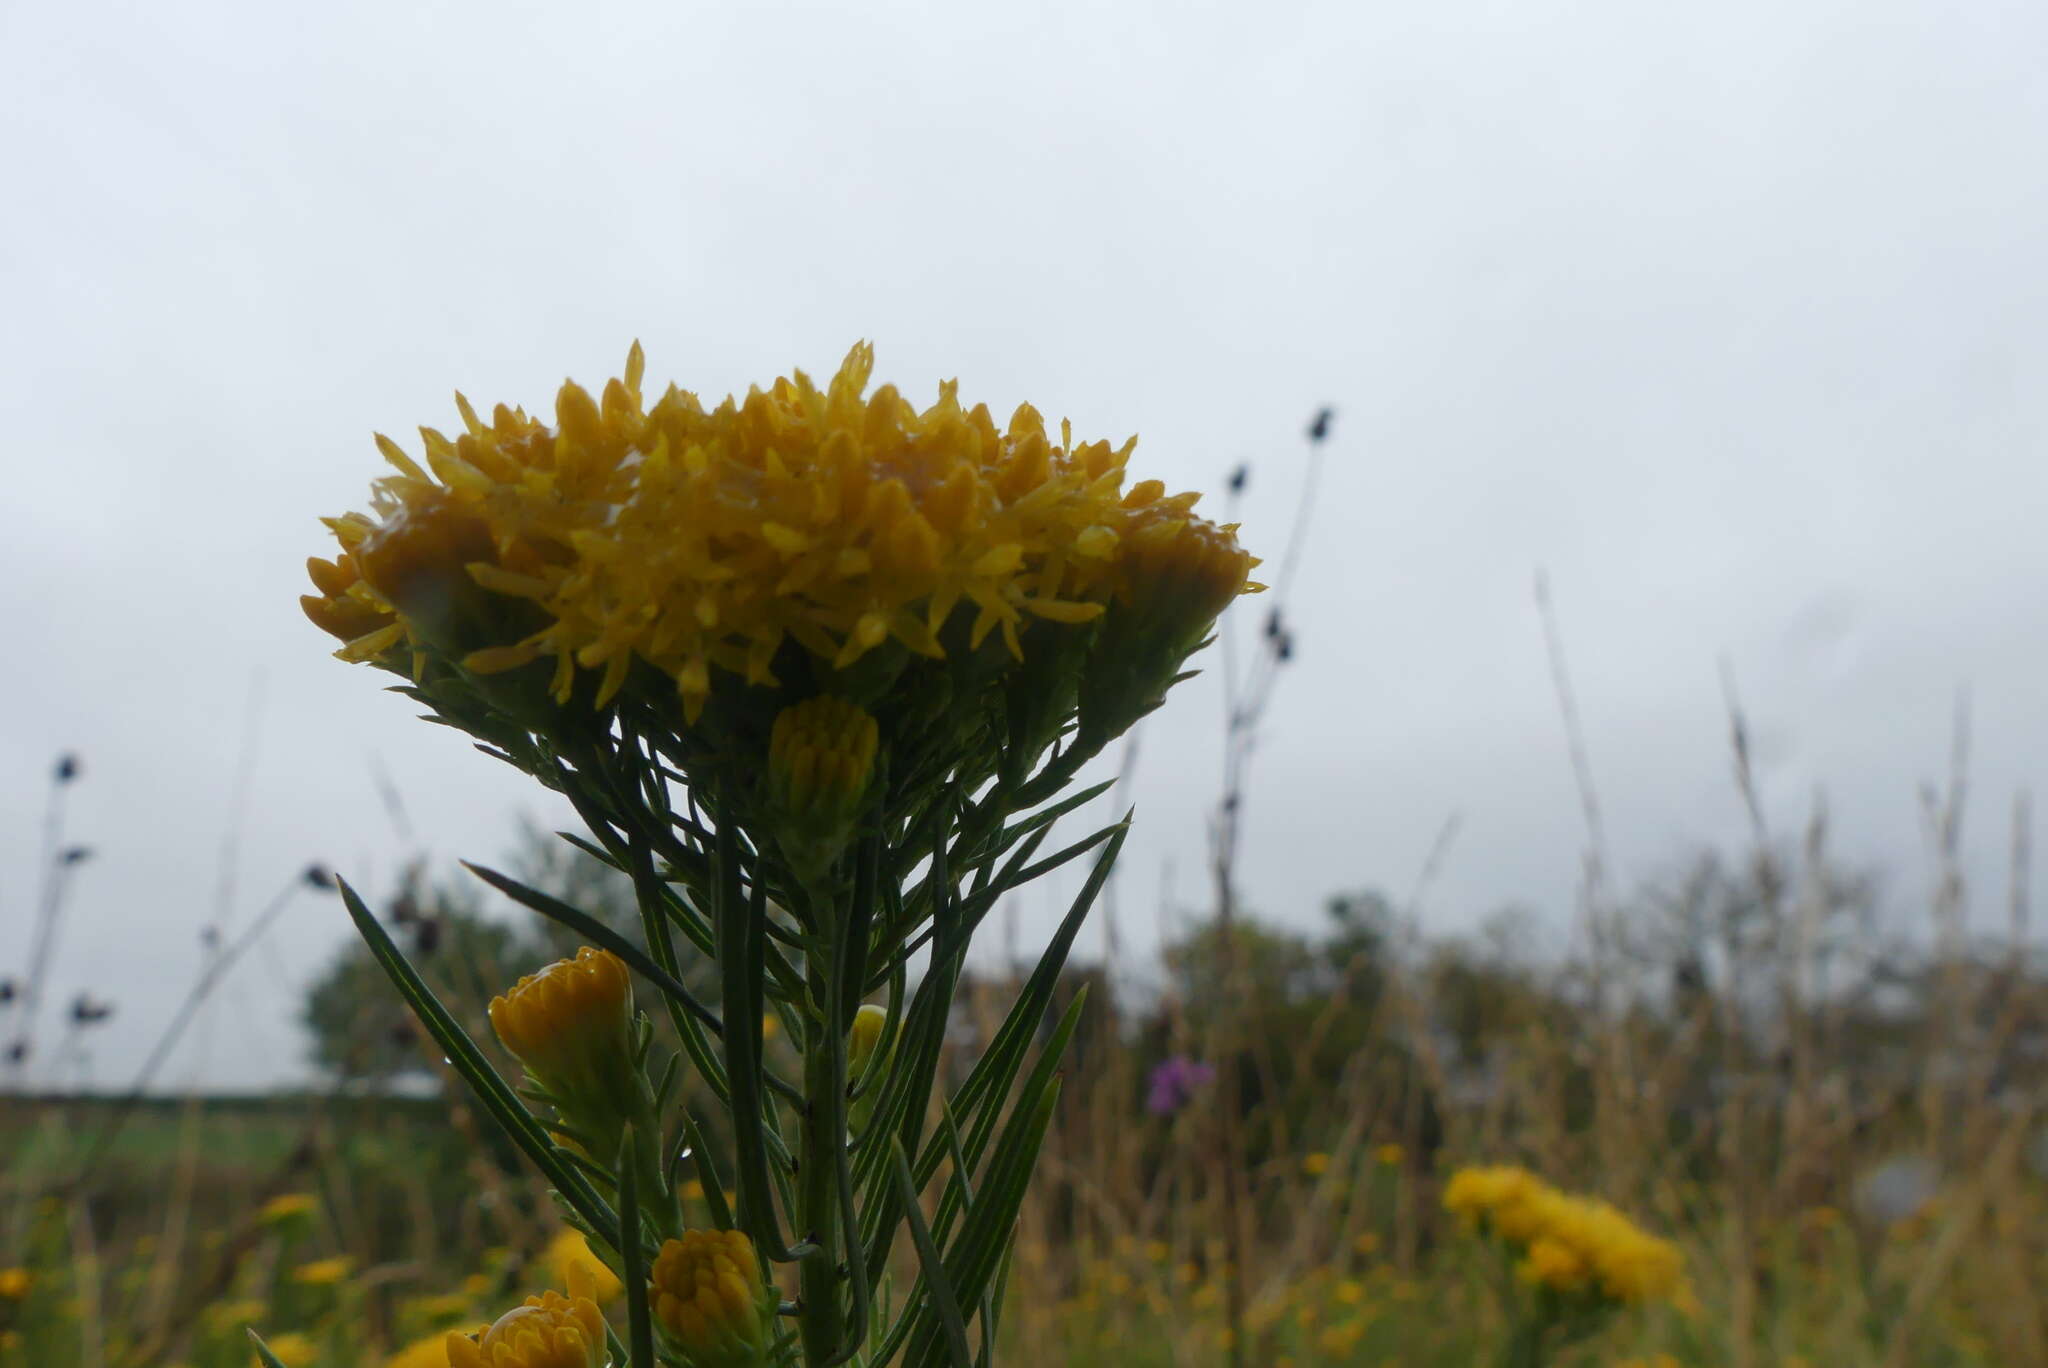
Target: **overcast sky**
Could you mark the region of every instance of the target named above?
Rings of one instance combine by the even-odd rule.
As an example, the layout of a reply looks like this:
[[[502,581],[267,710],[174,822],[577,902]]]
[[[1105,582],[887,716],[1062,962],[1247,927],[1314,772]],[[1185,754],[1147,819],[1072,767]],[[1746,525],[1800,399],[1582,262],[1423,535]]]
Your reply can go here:
[[[120,1005],[92,1046],[91,1081],[126,1081],[198,969],[202,924],[244,925],[310,859],[381,891],[407,851],[377,796],[381,767],[432,856],[500,858],[521,812],[558,822],[533,788],[331,655],[295,603],[325,515],[359,506],[380,465],[369,434],[456,423],[450,391],[547,410],[565,374],[597,387],[641,338],[650,376],[715,396],[795,367],[828,374],[856,338],[877,342],[879,374],[923,402],[945,376],[1001,414],[1025,398],[1089,436],[1141,435],[1135,470],[1202,489],[1249,460],[1244,540],[1277,556],[1298,494],[1310,412],[1339,411],[1293,607],[1300,642],[1256,759],[1242,884],[1252,906],[1309,926],[1325,893],[1356,885],[1408,890],[1447,817],[1463,824],[1421,912],[1446,932],[1511,902],[1568,925],[1584,839],[1530,584],[1549,571],[1621,882],[1653,878],[1698,843],[1739,836],[1718,670],[1726,659],[1754,716],[1771,818],[1789,832],[1824,788],[1843,855],[1882,864],[1908,908],[1929,882],[1916,787],[1943,772],[1957,691],[1973,700],[1972,915],[1997,925],[2007,805],[2048,766],[2042,602],[2048,589],[2048,157],[2047,9],[2037,3],[1478,3],[907,5],[127,4],[0,5],[0,396],[7,519],[0,545],[0,972],[26,955],[50,763],[78,751],[66,830],[98,853],[78,871],[51,982],[53,1006],[83,987]],[[1144,945],[1165,878],[1193,901],[1219,766],[1219,695],[1208,677],[1184,689],[1146,734],[1122,898],[1126,935]],[[301,1072],[297,995],[349,932],[338,902],[309,894],[290,908],[166,1077],[248,1087]],[[1021,932],[1042,934],[1053,888],[1024,900]]]

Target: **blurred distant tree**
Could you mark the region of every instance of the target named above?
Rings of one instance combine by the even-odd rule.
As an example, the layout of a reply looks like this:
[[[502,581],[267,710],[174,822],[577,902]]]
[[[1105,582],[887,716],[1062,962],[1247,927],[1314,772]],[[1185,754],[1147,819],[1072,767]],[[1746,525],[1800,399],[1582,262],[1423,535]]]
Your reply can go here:
[[[413,866],[385,914],[387,925],[435,993],[474,1034],[484,1025],[484,1007],[508,982],[545,964],[547,952],[537,936],[523,936],[513,923],[484,916],[480,896],[461,885],[429,885],[421,867]],[[340,1078],[386,1080],[424,1068],[429,1059],[412,1015],[362,941],[352,938],[310,988],[301,1019],[311,1033],[313,1062],[322,1070]]]

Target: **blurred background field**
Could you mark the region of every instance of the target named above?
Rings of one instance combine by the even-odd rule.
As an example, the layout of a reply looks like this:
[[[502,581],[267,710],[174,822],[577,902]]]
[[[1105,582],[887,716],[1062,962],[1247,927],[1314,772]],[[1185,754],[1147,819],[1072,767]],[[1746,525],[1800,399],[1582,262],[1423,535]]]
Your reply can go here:
[[[1059,1116],[1018,1235],[1002,1333],[1019,1360],[1093,1365],[1221,1365],[1232,1345],[1229,1269],[1242,1250],[1241,1361],[1260,1365],[1493,1363],[1527,1289],[1500,1251],[1440,1209],[1444,1180],[1460,1164],[1518,1161],[1562,1186],[1600,1194],[1682,1248],[1689,1289],[1672,1303],[1630,1308],[1558,1359],[1581,1365],[1992,1365],[2048,1362],[2048,1174],[2040,1104],[2048,986],[2023,940],[1956,944],[1941,954],[1883,906],[1874,881],[1833,864],[1817,827],[1798,842],[1699,857],[1674,878],[1599,909],[1585,958],[1561,957],[1510,916],[1467,938],[1426,938],[1396,900],[1370,889],[1335,894],[1304,931],[1243,914],[1229,933],[1184,909],[1156,967],[1096,963],[1070,971],[1060,997],[1088,992]],[[474,1325],[587,1257],[515,1155],[468,1107],[361,950],[331,963],[304,1008],[325,1087],[276,1096],[101,1097],[10,1095],[0,1107],[0,1217],[16,1267],[0,1285],[0,1362],[46,1368],[239,1367],[252,1322],[294,1368],[436,1364],[435,1332]],[[437,989],[477,1030],[492,987],[560,952],[559,929],[510,920],[443,873],[418,866],[382,909]],[[630,905],[607,871],[532,837],[520,868],[624,925]],[[995,964],[976,975],[956,1016],[950,1069],[970,1061],[1017,984]]]

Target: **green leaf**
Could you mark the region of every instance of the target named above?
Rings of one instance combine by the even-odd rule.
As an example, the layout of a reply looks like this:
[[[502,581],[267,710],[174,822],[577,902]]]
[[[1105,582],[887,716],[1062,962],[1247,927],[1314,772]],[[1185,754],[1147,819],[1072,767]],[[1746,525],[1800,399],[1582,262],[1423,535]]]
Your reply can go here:
[[[1063,1065],[1064,1056],[1084,1009],[1087,993],[1085,987],[1072,1001],[1021,1090],[1012,1118],[1036,1105],[1038,1097],[1054,1084]],[[965,1186],[965,1180],[980,1161],[995,1121],[1001,1111],[1001,1094],[992,1094],[993,1101],[984,1108],[977,1124],[965,1145],[963,1159],[967,1167],[960,1175],[960,1184],[949,1188],[937,1214],[937,1224],[942,1239],[949,1230],[954,1214],[972,1195]],[[997,1167],[1000,1158],[990,1161],[991,1172]]]
[[[956,1368],[971,1368],[973,1360],[969,1347],[966,1326],[939,1250],[924,1219],[916,1188],[900,1141],[892,1136],[890,1140],[891,1171],[920,1262],[924,1286],[933,1312],[945,1335]]]
[[[991,1280],[1014,1231],[1015,1222],[1038,1153],[1055,1110],[1060,1089],[1058,1073],[1053,1072],[1037,1098],[1021,1099],[992,1157],[981,1194],[972,1207],[946,1259],[957,1297],[978,1301]],[[905,1362],[911,1368],[936,1368],[941,1363],[938,1327],[928,1325],[914,1341]]]
[[[465,860],[462,865],[497,890],[535,912],[565,926],[626,962],[632,969],[656,985],[715,1034],[722,1034],[724,1027],[717,1015],[701,1002],[676,977],[658,965],[638,947],[599,920],[562,901],[488,868]]]
[[[975,1132],[985,1140],[988,1128],[1022,1065],[1024,1054],[1048,1005],[1078,932],[1106,880],[1129,832],[1128,815],[1109,840],[998,1032],[952,1100],[959,1115],[976,1117]],[[922,1154],[914,1171],[921,1182],[929,1182],[940,1161],[942,1150],[935,1142]],[[977,1116],[985,1102],[990,1107],[987,1120]],[[970,1151],[978,1157],[979,1145],[970,1145]]]
[[[734,1217],[725,1199],[722,1180],[699,1125],[692,1114],[685,1112],[683,1119],[684,1133],[697,1169],[698,1178],[714,1227],[721,1230],[735,1229]]]

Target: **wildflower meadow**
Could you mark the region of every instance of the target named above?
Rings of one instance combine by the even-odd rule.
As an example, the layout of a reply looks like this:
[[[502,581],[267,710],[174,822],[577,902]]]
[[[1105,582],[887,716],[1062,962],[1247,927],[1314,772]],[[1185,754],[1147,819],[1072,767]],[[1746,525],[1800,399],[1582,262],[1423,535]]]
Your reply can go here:
[[[2022,942],[1916,951],[1859,940],[1871,897],[1814,834],[1789,848],[1770,833],[1636,902],[1593,902],[1589,933],[1562,957],[1498,937],[1429,940],[1401,904],[1369,890],[1333,894],[1318,930],[1287,929],[1240,905],[1232,864],[1251,744],[1295,660],[1284,600],[1261,609],[1260,559],[1118,445],[1080,439],[1023,404],[1004,422],[946,382],[923,409],[875,376],[864,344],[821,386],[801,373],[711,404],[673,385],[653,394],[637,344],[617,380],[559,391],[551,421],[457,397],[461,429],[409,451],[386,437],[368,511],[328,519],[334,554],[312,558],[304,614],[405,706],[568,802],[581,829],[526,837],[514,869],[412,870],[403,888],[359,888],[346,869],[304,876],[360,933],[305,1010],[331,1089],[262,1099],[10,1096],[0,1132],[0,1363],[9,1368],[831,1368],[835,1365],[1605,1365],[1992,1365],[2048,1362],[2038,1064],[2044,985]],[[1212,853],[1217,891],[1144,975],[1071,953],[1104,902],[1131,822],[1111,777],[1082,782],[1214,655],[1235,614],[1265,627],[1237,645]],[[1055,879],[1067,906],[1043,945],[991,950],[1018,895]],[[1313,469],[1334,421],[1322,411],[1304,439]],[[52,795],[90,777],[66,756]]]

